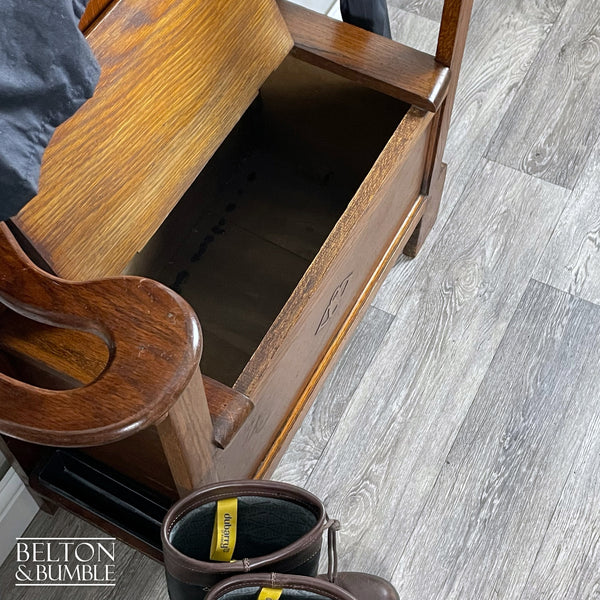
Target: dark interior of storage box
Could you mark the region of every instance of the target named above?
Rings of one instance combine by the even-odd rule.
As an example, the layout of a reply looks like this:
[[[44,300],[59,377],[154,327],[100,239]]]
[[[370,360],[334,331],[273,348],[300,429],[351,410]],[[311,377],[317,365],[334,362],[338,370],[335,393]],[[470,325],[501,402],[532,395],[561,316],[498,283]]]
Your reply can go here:
[[[264,85],[258,97],[143,251],[135,258],[126,272],[155,278],[182,294],[198,313],[205,338],[201,367],[204,373],[229,385],[233,384],[322,245],[409,107],[401,102],[293,58],[288,58]]]

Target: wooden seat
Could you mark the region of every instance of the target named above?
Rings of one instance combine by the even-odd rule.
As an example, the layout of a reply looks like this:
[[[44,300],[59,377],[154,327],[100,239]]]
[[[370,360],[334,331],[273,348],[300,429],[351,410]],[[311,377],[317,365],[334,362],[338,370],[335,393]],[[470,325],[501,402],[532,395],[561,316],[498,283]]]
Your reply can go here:
[[[269,476],[382,279],[401,252],[416,254],[435,220],[447,170],[442,159],[472,0],[446,0],[435,57],[290,4],[268,0],[201,2],[183,0],[93,0],[81,24],[103,70],[95,96],[57,130],[43,160],[39,193],[7,227],[0,227],[0,302],[6,306],[0,317],[0,389],[7,400],[0,406],[0,428],[7,451],[27,484],[40,497],[70,509],[159,559],[155,515],[139,531],[120,516],[109,500],[120,496],[119,511],[130,509],[136,524],[150,505],[167,507],[173,499],[210,480]],[[204,337],[202,374],[198,368],[201,346],[197,319],[184,301],[154,278],[182,294],[198,314]]]

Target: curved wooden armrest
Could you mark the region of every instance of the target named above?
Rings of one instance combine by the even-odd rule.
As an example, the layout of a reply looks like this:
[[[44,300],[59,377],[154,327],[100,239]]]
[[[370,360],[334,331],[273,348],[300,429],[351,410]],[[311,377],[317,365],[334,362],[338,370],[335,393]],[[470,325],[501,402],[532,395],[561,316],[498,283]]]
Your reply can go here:
[[[33,265],[20,248],[4,223],[0,223],[0,303],[34,320],[52,325],[94,333],[104,340],[110,350],[107,367],[94,381],[80,388],[60,391],[42,389],[20,382],[0,373],[0,433],[34,443],[73,447],[105,444],[125,437],[161,419],[178,398],[197,368],[201,352],[201,332],[197,318],[189,305],[174,292],[154,281],[135,277],[126,277],[84,282],[69,282],[50,275]]]

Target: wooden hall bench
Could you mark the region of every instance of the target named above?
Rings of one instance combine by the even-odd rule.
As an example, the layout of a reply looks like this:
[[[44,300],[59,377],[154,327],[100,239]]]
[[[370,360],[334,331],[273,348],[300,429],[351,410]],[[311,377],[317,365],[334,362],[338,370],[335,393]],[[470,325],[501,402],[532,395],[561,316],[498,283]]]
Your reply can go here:
[[[401,252],[417,253],[436,218],[446,170],[442,161],[472,0],[445,0],[436,57],[282,1],[264,0],[198,2],[194,0],[92,0],[81,23],[103,71],[94,97],[56,131],[43,161],[39,193],[9,225],[0,225],[0,428],[5,448],[27,485],[42,499],[65,507],[159,559],[157,525],[175,497],[213,479],[268,477],[302,419],[320,385],[389,268]],[[179,296],[152,279],[161,280],[182,293],[200,317],[204,346],[194,312]]]

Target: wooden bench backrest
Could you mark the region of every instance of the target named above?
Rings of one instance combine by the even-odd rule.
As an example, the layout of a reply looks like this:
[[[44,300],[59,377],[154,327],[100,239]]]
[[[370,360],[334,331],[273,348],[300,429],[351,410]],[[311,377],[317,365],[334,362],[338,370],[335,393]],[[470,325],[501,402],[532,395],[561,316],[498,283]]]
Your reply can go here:
[[[274,0],[117,0],[85,34],[103,70],[95,95],[70,119],[57,129],[43,159],[39,193],[14,220],[48,265],[62,277],[79,280],[119,274],[138,250],[147,242],[253,100],[261,84],[288,54],[293,42]]]

